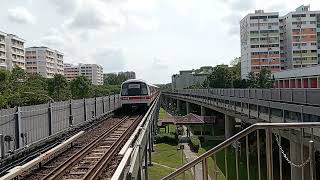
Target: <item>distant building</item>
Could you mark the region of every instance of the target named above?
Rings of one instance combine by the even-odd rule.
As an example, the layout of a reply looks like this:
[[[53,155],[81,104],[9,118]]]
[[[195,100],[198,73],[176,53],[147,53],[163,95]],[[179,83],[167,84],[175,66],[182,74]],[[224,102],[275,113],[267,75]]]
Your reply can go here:
[[[241,54],[241,75],[242,79],[247,78],[250,72],[258,73],[263,68],[269,69],[273,72],[277,72],[281,70],[280,53],[279,12],[269,12],[267,13],[262,10],[256,10],[255,13],[249,14],[242,19],[240,23]]]
[[[79,64],[79,67],[80,75],[82,75],[88,78],[92,83],[92,84],[97,85],[103,85],[103,67],[101,65],[95,64]]]
[[[0,32],[0,68],[3,69],[10,70],[10,71],[16,66],[21,67],[19,68],[25,69],[25,51],[24,46],[25,40],[22,39],[15,35],[2,32]]]
[[[136,79],[136,75],[135,72],[131,71],[128,71],[124,72],[119,72],[118,75],[122,75],[122,74],[129,79]]]
[[[26,49],[26,72],[30,74],[39,74],[44,77],[47,78],[53,78],[55,74],[59,74],[64,75],[63,58],[64,54],[56,50],[51,49],[47,47],[29,47],[27,48]]]
[[[79,76],[80,72],[79,71],[79,66],[76,66],[72,64],[66,63],[64,65],[64,74],[66,78],[69,82],[73,80],[78,76]]]
[[[249,14],[242,19],[240,23],[241,47],[241,76],[244,80],[250,72],[259,72],[263,68],[269,69],[274,73],[278,72],[282,70],[314,66],[319,64],[320,60],[320,48],[319,44],[320,40],[320,11],[310,11],[310,6],[306,6],[302,5],[292,12],[280,17],[278,12],[265,12],[262,10],[258,10],[253,14]]]
[[[76,78],[76,77],[81,75],[85,77],[89,80],[90,80],[93,85],[103,85],[103,67],[97,64],[82,64],[74,65],[66,63],[64,66],[65,77],[66,77],[68,81],[71,81]]]
[[[212,71],[212,66],[210,70],[210,68],[202,68],[205,71],[194,70],[183,70],[178,73],[180,74],[176,74],[172,76],[172,80],[171,87],[173,89],[171,90],[188,88],[194,85],[200,85],[205,81],[207,77]],[[199,69],[201,70],[201,68]]]

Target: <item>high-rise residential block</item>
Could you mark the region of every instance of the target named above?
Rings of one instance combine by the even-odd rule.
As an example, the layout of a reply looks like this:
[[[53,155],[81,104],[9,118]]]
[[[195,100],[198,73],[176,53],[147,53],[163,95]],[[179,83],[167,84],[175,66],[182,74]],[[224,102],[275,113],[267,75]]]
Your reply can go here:
[[[299,7],[294,11],[280,17],[277,12],[269,12],[267,13],[262,10],[258,10],[253,14],[249,14],[241,20],[240,24],[241,32],[241,76],[243,79],[247,77],[250,72],[258,72],[263,68],[269,68],[272,72],[276,72],[287,69],[306,67],[317,65],[319,64],[320,56],[320,11],[310,11],[310,6],[303,6],[305,5]]]
[[[99,65],[95,64],[79,64],[79,69],[80,75],[82,75],[88,78],[92,83],[92,84],[97,85],[103,85],[103,67]]]
[[[25,51],[24,46],[25,40],[22,39],[15,35],[2,32],[0,32],[0,68],[2,69],[11,70],[16,66],[21,67],[19,68],[25,69]]]
[[[103,67],[99,65],[95,64],[79,64],[75,66],[76,65],[69,64],[65,64],[64,67],[64,74],[68,81],[72,81],[74,79],[78,76],[82,76],[81,75],[85,77],[93,83],[91,84],[98,85],[103,85]]]
[[[0,68],[2,69],[6,69],[7,66],[6,61],[6,45],[5,40],[6,34],[0,31]]]
[[[280,44],[279,21],[279,15],[277,12],[273,12],[267,13],[262,10],[256,10],[254,14],[249,14],[241,20],[240,24],[241,46],[241,77],[246,78],[250,72],[259,72],[263,68],[269,69],[273,72],[280,71],[281,67],[280,58]]]
[[[27,73],[34,74],[39,74],[47,78],[53,78],[55,74],[64,74],[63,61],[63,54],[60,52],[56,50],[51,49],[47,47],[28,47],[30,48],[26,48],[26,69]]]
[[[320,11],[310,11],[310,6],[300,6],[293,12],[291,12],[284,16],[280,18],[281,24],[280,23],[281,35],[281,43],[282,45],[281,50],[281,54],[283,58],[283,62],[286,69],[306,67],[317,65],[319,64],[319,52],[320,44],[318,44],[318,40],[320,40]]]

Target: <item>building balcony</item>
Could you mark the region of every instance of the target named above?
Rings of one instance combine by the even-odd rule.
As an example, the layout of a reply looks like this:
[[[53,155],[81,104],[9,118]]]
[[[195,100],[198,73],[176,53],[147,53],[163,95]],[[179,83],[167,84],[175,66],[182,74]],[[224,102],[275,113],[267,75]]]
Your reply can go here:
[[[292,55],[294,56],[293,57],[299,58],[300,57],[317,57],[318,56],[317,53],[305,53],[299,54],[301,53],[296,53]]]

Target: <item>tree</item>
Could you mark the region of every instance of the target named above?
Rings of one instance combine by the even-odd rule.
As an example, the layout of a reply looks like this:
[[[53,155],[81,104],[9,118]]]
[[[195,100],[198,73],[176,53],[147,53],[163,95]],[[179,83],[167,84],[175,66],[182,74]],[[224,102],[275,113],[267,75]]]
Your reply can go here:
[[[248,80],[247,81],[249,89],[250,88],[256,88],[257,81],[256,76],[254,73],[255,72],[250,72],[248,75]]]
[[[213,68],[213,71],[208,77],[204,84],[205,87],[207,87],[207,85],[212,88],[228,88],[232,87],[232,76],[230,71],[228,67],[221,66],[217,66]]]
[[[107,86],[104,85],[93,85],[91,89],[91,94],[95,97],[107,96],[107,95],[111,94],[111,90],[105,87]]]
[[[5,91],[8,90],[9,86],[8,88],[9,84],[10,74],[8,71],[0,69],[0,94],[4,94]]]
[[[259,88],[272,88],[273,82],[272,74],[270,70],[265,68],[262,68],[260,72],[257,75],[257,83],[256,87]]]
[[[265,68],[262,68],[259,73],[255,74],[252,72],[249,73],[248,78],[248,86],[251,88],[272,88],[274,80],[274,79],[270,70]]]
[[[107,75],[104,79],[104,84],[107,85],[120,85],[125,81],[129,79],[123,74],[117,74],[119,75],[112,73],[108,74]]]
[[[53,76],[55,77],[51,79],[48,79],[48,93],[51,97],[56,100],[54,101],[59,101],[66,100],[70,98],[70,93],[71,95],[69,88],[68,82],[66,78],[62,75],[61,74],[57,74]]]
[[[76,98],[77,99],[89,97],[90,93],[90,89],[91,83],[86,77],[83,76],[79,76],[75,78],[77,79],[72,80],[70,84],[70,91],[71,89],[72,98]]]

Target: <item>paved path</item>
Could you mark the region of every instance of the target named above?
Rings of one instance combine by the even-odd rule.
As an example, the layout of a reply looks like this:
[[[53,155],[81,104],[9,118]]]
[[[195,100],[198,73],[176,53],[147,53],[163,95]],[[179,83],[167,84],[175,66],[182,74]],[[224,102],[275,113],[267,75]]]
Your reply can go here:
[[[198,157],[196,153],[192,152],[189,145],[187,144],[189,143],[180,143],[184,145],[184,153],[186,157],[186,160],[189,162],[197,158]],[[200,163],[195,166],[195,173],[192,169],[192,173],[195,175],[195,179],[198,180],[203,180],[202,171],[202,164]],[[182,138],[187,138],[186,133],[187,135],[187,130],[186,132],[187,127],[185,126],[183,126],[184,130],[184,136],[183,134]],[[192,136],[192,132],[190,132],[190,136]],[[210,177],[207,178],[210,180]]]

